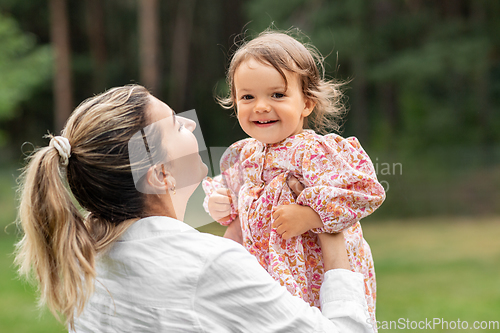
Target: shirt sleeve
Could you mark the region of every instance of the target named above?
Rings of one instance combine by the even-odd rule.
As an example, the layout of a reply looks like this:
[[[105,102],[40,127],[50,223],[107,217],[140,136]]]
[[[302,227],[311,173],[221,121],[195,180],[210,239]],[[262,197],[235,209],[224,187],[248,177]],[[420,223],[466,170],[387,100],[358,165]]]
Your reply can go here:
[[[220,166],[221,174],[213,178],[207,177],[203,180],[202,184],[205,194],[203,205],[206,212],[209,213],[208,206],[208,200],[211,195],[220,188],[226,188],[230,190],[231,198],[231,208],[230,219],[220,224],[229,225],[238,215],[238,196],[239,190],[242,184],[242,175],[240,167],[240,157],[242,150],[248,142],[248,138],[237,142],[230,146],[221,157]]]
[[[242,248],[236,244],[223,251],[215,258],[206,263],[204,271],[199,280],[194,301],[195,311],[199,316],[200,326],[207,332],[275,332],[326,333],[373,332],[364,294],[363,275],[342,269],[328,271],[320,291],[321,295],[322,312],[317,307],[312,307],[300,298],[292,295],[282,286],[271,278],[269,274],[258,264],[257,260]]]
[[[304,151],[301,157],[302,172],[305,188],[297,198],[297,203],[311,207],[318,213],[324,224],[323,228],[312,229],[313,232],[340,232],[374,211],[381,205],[385,198],[385,192],[382,186],[378,181],[371,160],[359,143],[357,139],[353,137],[345,139],[337,135],[327,135],[321,140],[311,142],[300,148]]]

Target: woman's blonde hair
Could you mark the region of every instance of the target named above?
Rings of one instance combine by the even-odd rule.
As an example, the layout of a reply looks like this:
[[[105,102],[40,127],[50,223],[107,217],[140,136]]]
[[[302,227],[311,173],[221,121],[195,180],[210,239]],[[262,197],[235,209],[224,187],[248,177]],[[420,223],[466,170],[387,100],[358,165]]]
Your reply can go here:
[[[74,327],[74,316],[80,314],[93,291],[95,276],[95,257],[122,234],[135,218],[142,217],[144,210],[144,196],[136,190],[131,171],[128,152],[128,143],[132,136],[148,124],[147,109],[150,102],[150,93],[144,88],[136,84],[112,89],[85,101],[77,107],[68,120],[62,134],[71,144],[71,155],[66,168],[60,162],[60,156],[56,148],[49,146],[37,150],[30,157],[22,175],[19,189],[20,199],[18,222],[24,233],[23,237],[17,244],[16,261],[21,275],[37,277],[40,295],[40,304],[46,304],[58,319],[61,313],[69,326]],[[86,214],[82,213],[74,203],[68,187]]]
[[[324,58],[316,48],[309,44],[303,44],[286,32],[280,32],[272,30],[266,30],[250,41],[244,43],[237,49],[232,58],[226,76],[226,80],[230,90],[228,97],[218,97],[217,99],[220,105],[227,109],[236,108],[236,96],[234,82],[234,74],[238,67],[247,59],[251,58],[274,67],[283,78],[287,88],[287,81],[284,71],[298,74],[304,96],[315,103],[315,107],[312,113],[305,119],[304,126],[313,128],[323,134],[332,131],[340,131],[342,118],[346,112],[346,108],[343,102],[343,93],[341,89],[343,83],[325,79]]]

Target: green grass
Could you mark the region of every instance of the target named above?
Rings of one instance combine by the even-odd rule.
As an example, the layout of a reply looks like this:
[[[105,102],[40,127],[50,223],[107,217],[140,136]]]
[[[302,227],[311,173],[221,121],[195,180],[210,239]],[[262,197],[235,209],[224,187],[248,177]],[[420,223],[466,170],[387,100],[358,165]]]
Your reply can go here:
[[[49,332],[53,333],[62,332],[67,332],[64,326],[56,321],[47,309],[40,310],[37,306],[36,293],[34,287],[19,278],[13,263],[13,258],[14,244],[16,240],[16,228],[12,223],[15,219],[16,214],[15,211],[16,204],[14,190],[16,184],[15,178],[18,173],[15,169],[2,169],[0,172],[0,208],[2,213],[0,216],[0,332],[5,333],[42,333]]]
[[[11,255],[13,250],[11,237],[0,237],[0,267],[2,267],[0,274],[0,332],[11,333],[18,333],[67,332],[62,324],[58,323],[48,310],[40,311],[36,304],[35,290],[30,284],[24,283],[16,276],[16,272],[12,264],[13,257]]]
[[[402,319],[416,322],[437,319],[448,321],[468,321],[471,327],[475,321],[500,321],[500,248],[498,240],[500,233],[500,218],[474,218],[435,218],[392,221],[383,223],[376,221],[367,221],[363,226],[365,237],[371,246],[375,262],[378,289],[377,310],[377,320],[381,322],[397,321]],[[437,325],[434,331],[450,332],[454,330],[441,330],[441,326]],[[380,330],[385,333],[397,330]]]
[[[418,322],[438,318],[448,321],[467,320],[471,326],[474,321],[500,321],[500,247],[498,239],[500,232],[500,217],[482,218],[471,217],[467,218],[435,217],[436,218],[382,221],[369,218],[362,223],[365,236],[371,246],[374,257],[377,276],[378,293],[377,304],[377,318],[379,322],[397,322],[401,319]],[[66,332],[64,326],[56,321],[47,310],[40,311],[36,305],[35,291],[33,287],[17,278],[12,255],[15,239],[15,226],[7,227],[8,235],[3,228],[15,219],[15,204],[13,190],[15,172],[0,171],[0,244],[0,332],[19,333]],[[202,231],[221,235],[225,228],[213,223],[199,228]],[[451,332],[456,330],[442,330],[436,326],[435,332]],[[380,332],[391,332],[399,330],[380,330]]]
[[[500,233],[500,218],[433,218],[382,222],[373,220],[366,221],[363,226],[365,237],[371,245],[375,260],[378,286],[377,315],[378,321],[396,322],[401,319],[418,322],[438,318],[448,321],[467,320],[471,326],[474,321],[484,321],[500,320],[500,248],[497,237]],[[64,332],[64,327],[56,322],[46,310],[41,317],[35,305],[34,289],[17,279],[12,263],[13,237],[1,236],[0,241],[0,265],[2,269],[0,273],[0,332]],[[203,231],[219,234],[225,229],[213,223],[200,228]],[[392,332],[398,330],[379,330],[383,332]],[[434,331],[444,332],[439,326]]]

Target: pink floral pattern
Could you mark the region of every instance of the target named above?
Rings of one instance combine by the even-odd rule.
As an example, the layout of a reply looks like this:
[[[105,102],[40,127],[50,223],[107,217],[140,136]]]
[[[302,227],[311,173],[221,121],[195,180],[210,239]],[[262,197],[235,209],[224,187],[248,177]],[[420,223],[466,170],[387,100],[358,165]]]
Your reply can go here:
[[[346,243],[352,271],[361,272],[365,276],[366,297],[370,314],[375,319],[376,284],[373,261],[370,248],[363,236],[359,220],[370,214],[381,205],[385,198],[385,191],[378,181],[371,161],[354,136],[346,139],[334,134],[322,136],[309,129],[290,137],[279,143],[267,145],[251,138],[238,141],[228,148],[221,160],[221,175],[212,179],[208,177],[202,182],[206,195],[204,206],[207,211],[208,197],[218,188],[230,188],[232,200],[231,221],[239,214],[244,240],[244,245],[270,274],[293,294],[301,297],[313,306],[320,307],[319,292],[324,273],[321,250],[316,233],[345,231]],[[313,229],[289,240],[284,240],[271,226],[273,222],[272,207],[293,203],[310,206],[319,214],[324,224],[323,228]],[[297,198],[286,183],[289,175],[294,176],[306,187]]]

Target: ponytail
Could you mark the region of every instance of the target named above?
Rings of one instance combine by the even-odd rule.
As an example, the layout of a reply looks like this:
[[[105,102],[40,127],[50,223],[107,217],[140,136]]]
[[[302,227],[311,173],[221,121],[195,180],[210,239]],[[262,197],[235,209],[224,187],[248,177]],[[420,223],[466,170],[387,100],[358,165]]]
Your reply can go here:
[[[40,297],[40,305],[46,304],[55,316],[60,320],[58,312],[68,319],[69,324],[73,327],[73,317],[75,313],[81,313],[86,302],[93,290],[93,282],[96,275],[94,265],[95,257],[94,242],[86,227],[82,216],[72,199],[63,179],[65,175],[65,169],[61,166],[58,151],[53,147],[46,147],[37,151],[31,158],[21,177],[22,181],[20,189],[19,223],[24,231],[24,236],[16,245],[17,254],[15,261],[19,268],[20,274],[28,277],[34,275],[38,282]]]
[[[95,265],[96,255],[114,243],[134,221],[144,216],[144,196],[137,191],[131,171],[128,149],[129,139],[148,124],[147,109],[151,96],[145,88],[137,85],[130,85],[112,89],[88,99],[78,106],[69,118],[61,136],[51,138],[50,146],[38,150],[30,157],[22,175],[19,188],[20,202],[17,221],[25,235],[16,245],[16,263],[22,276],[35,277],[39,285],[40,305],[46,304],[58,319],[62,315],[69,326],[74,328],[74,317],[80,314],[93,291],[96,274]],[[76,206],[76,201],[85,217]]]

